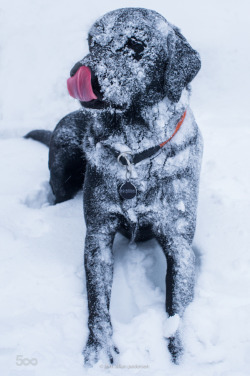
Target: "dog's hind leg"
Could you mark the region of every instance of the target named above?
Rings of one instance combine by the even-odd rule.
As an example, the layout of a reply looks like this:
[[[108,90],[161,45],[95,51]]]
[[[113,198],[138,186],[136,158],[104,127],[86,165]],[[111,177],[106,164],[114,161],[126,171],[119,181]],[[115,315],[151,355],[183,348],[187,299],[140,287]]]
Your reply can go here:
[[[195,279],[195,256],[189,241],[188,241],[182,236],[171,237],[163,235],[158,235],[157,238],[162,247],[167,260],[166,287],[166,311],[169,316],[179,315],[179,317],[182,317],[187,306],[193,299]],[[172,356],[172,360],[177,364],[183,352],[183,349],[179,329],[169,340],[168,347]]]
[[[90,117],[82,111],[76,111],[69,114],[60,121],[53,132],[45,130],[35,130],[28,133],[24,138],[31,138],[44,144],[49,146],[49,158],[50,180],[50,184],[55,197],[55,204],[73,198],[77,191],[81,189],[83,185],[86,163],[82,142],[87,123],[90,121]]]
[[[76,147],[74,148],[71,146],[60,147],[56,147],[56,145],[51,145],[50,149],[49,158],[50,180],[50,184],[53,192],[55,196],[55,203],[59,203],[73,198],[76,193],[82,188],[84,180],[85,169],[86,163],[83,153],[80,148]],[[51,143],[53,143],[53,138]]]
[[[49,146],[49,158],[50,180],[50,184],[55,197],[55,203],[59,203],[67,200],[73,198],[76,193],[81,189],[83,185],[85,168],[86,164],[83,152],[80,147],[81,140],[75,135],[75,143],[64,141],[65,133],[61,133],[61,137],[58,133],[56,128],[54,132],[42,130],[35,130],[28,133],[24,138],[30,138]],[[73,132],[71,129],[71,136]]]
[[[84,116],[80,111],[77,111],[68,115],[59,122],[52,134],[50,142],[49,155],[50,182],[55,198],[55,204],[73,198],[76,193],[81,189],[83,185],[86,166],[86,161],[82,145],[82,141],[86,124],[86,120]]]

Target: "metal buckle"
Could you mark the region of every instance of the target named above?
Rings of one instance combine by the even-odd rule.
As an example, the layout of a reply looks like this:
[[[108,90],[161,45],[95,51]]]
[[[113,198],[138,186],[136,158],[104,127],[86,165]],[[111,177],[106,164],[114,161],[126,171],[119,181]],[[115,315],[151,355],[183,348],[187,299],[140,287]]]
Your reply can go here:
[[[121,152],[117,158],[118,163],[119,163],[123,166],[125,165],[121,163],[120,160],[121,157],[125,158],[126,162],[127,162],[126,169],[126,180],[127,180],[131,177],[132,173],[132,165],[133,165],[130,161],[128,157],[128,155],[132,155],[132,152]]]

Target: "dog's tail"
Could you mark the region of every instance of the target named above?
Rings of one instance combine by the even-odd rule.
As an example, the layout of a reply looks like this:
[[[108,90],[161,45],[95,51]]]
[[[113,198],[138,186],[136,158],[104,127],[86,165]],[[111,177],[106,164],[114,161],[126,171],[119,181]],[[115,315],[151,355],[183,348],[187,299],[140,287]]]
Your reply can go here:
[[[48,130],[34,130],[23,136],[27,139],[30,138],[34,140],[38,141],[44,144],[49,147],[51,138],[52,132]]]

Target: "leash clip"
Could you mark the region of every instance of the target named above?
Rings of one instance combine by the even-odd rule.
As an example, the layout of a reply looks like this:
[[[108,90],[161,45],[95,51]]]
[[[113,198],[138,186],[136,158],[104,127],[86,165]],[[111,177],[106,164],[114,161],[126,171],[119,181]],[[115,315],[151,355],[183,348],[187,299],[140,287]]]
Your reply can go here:
[[[132,175],[132,165],[133,165],[130,161],[128,157],[129,153],[130,155],[133,153],[129,152],[124,152],[120,153],[117,159],[118,163],[119,163],[123,166],[125,165],[119,160],[123,157],[126,161],[126,182],[121,185],[119,189],[120,196],[124,199],[130,199],[134,198],[137,194],[137,190],[135,186],[129,181]]]
[[[121,152],[117,158],[118,163],[120,163],[123,167],[124,165],[120,160],[122,156],[126,161],[127,165],[126,163],[126,180],[128,181],[132,174],[132,165],[133,165],[130,161],[128,157],[128,155],[132,155],[132,152]]]

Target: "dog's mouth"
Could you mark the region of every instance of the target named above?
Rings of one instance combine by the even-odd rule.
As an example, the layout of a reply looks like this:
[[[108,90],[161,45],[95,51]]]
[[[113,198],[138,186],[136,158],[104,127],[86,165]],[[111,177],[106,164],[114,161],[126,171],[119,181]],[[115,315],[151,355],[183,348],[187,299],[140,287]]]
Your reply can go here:
[[[79,100],[82,102],[90,102],[90,101],[98,99],[93,90],[91,82],[91,72],[90,68],[85,66],[81,66],[72,77],[70,77],[67,81],[67,86],[69,94],[74,98]]]
[[[76,64],[73,68],[71,72],[71,77],[67,81],[67,86],[69,94],[74,98],[79,100],[82,106],[88,108],[99,109],[103,109],[113,107],[120,110],[125,110],[126,106],[113,105],[103,100],[103,97],[101,93],[101,89],[97,78],[89,67],[80,64]]]

